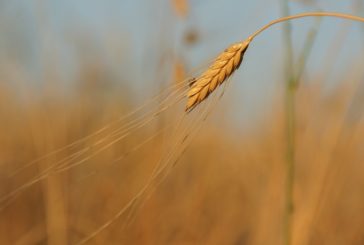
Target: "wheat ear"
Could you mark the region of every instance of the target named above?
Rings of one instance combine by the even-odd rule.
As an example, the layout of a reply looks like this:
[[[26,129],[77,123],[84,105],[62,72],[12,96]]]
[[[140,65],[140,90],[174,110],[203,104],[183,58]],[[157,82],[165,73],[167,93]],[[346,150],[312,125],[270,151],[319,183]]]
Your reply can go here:
[[[364,22],[364,18],[362,17],[333,12],[307,12],[309,13],[304,13],[280,18],[272,21],[258,30],[246,40],[232,45],[219,55],[210,67],[199,77],[191,79],[191,87],[187,94],[188,99],[185,111],[189,112],[193,110],[197,105],[203,101],[237,69],[238,69],[242,61],[244,54],[252,40],[258,35],[267,29],[276,24],[290,20],[303,18],[306,17],[332,17],[352,20],[355,21]]]
[[[191,111],[196,106],[204,100],[220,85],[237,69],[238,69],[242,61],[243,56],[249,45],[251,41],[251,38],[249,38],[243,42],[237,43],[232,45],[226,49],[219,55],[208,69],[200,76],[191,80],[191,87],[187,95],[188,99],[186,109],[187,112]]]

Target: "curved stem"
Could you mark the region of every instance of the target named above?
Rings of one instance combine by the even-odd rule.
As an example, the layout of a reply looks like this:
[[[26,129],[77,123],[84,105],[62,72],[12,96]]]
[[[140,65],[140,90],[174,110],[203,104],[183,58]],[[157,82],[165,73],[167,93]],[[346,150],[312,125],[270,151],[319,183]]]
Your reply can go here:
[[[307,17],[315,17],[319,16],[326,17],[332,17],[344,19],[348,19],[350,20],[364,22],[364,18],[362,17],[346,14],[334,12],[306,12],[308,13],[304,13],[285,17],[280,18],[272,21],[267,24],[257,31],[247,39],[251,41],[258,35],[265,30],[274,25],[283,22],[290,20],[302,18]]]

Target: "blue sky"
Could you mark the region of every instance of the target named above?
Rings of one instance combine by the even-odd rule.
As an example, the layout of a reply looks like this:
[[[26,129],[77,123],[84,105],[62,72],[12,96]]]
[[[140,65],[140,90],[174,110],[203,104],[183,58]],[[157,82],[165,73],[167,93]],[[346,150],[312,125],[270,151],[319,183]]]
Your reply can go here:
[[[279,0],[257,0],[253,1],[233,0],[190,0],[191,8],[187,19],[183,20],[175,16],[169,0],[111,0],[107,1],[85,0],[49,0],[37,1],[16,0],[12,1],[0,1],[0,64],[7,62],[13,63],[29,77],[29,82],[38,83],[44,79],[43,70],[51,60],[58,70],[59,82],[72,83],[73,77],[77,76],[80,52],[89,60],[100,63],[115,74],[123,82],[129,82],[135,93],[148,90],[142,89],[157,83],[166,83],[167,78],[157,74],[161,70],[167,73],[172,68],[168,62],[164,64],[160,61],[170,52],[182,58],[190,70],[205,64],[231,43],[242,40],[264,24],[280,16]],[[244,64],[233,80],[232,104],[255,104],[262,107],[266,106],[272,96],[280,89],[283,71],[283,52],[281,26],[275,26],[255,40],[246,54]],[[335,84],[346,71],[356,66],[361,67],[364,63],[363,58],[364,28],[359,24],[346,21],[324,18],[319,33],[307,66],[306,79],[313,78],[324,69],[328,59],[338,59],[332,65],[327,76],[328,84]],[[293,38],[297,57],[300,51],[306,35],[315,23],[315,19],[293,21]],[[333,0],[317,1],[320,9],[327,11],[336,11],[364,15],[362,11],[353,9],[352,1]],[[186,48],[181,40],[182,34],[191,27],[199,32],[200,38],[195,45]],[[292,13],[316,10],[315,6],[302,4],[298,1],[291,1],[290,6]],[[339,38],[341,33],[346,33],[343,43],[336,55],[330,55],[330,48]],[[79,41],[85,44],[81,48],[74,43]],[[11,49],[15,43],[17,48]],[[358,73],[357,80],[362,75]]]

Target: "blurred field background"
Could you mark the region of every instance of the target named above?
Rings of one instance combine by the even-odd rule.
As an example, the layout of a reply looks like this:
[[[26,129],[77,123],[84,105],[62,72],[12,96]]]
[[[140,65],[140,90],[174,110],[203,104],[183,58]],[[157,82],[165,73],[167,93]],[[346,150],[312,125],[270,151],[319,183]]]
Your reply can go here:
[[[25,168],[32,161],[87,135],[131,111],[165,87],[182,80],[213,58],[230,43],[241,41],[263,24],[282,15],[279,0],[237,1],[138,0],[134,1],[9,1],[1,0],[0,8],[0,199],[36,176],[50,165],[69,156],[67,150]],[[87,244],[283,244],[282,220],[284,209],[284,184],[285,178],[284,65],[285,49],[280,26],[273,28],[257,39],[247,52],[240,70],[236,72],[220,102],[167,178],[135,213],[129,225],[125,226],[126,215],[121,217]],[[312,45],[305,62],[296,97],[296,140],[293,230],[292,244],[364,244],[364,126],[362,118],[364,95],[364,25],[335,19],[323,19],[319,22],[314,18],[293,22],[294,69],[298,69],[306,40],[312,40]],[[78,166],[58,174],[53,174],[0,204],[0,244],[76,244],[113,217],[141,188],[169,143],[170,128],[129,154],[129,150],[157,132],[176,122],[183,112],[182,108],[164,113],[148,126],[144,127]],[[319,10],[344,12],[364,16],[363,0],[341,1],[296,1],[289,2],[290,11],[294,13]],[[93,138],[83,143],[90,146],[98,140]],[[314,30],[317,36],[307,39]]]

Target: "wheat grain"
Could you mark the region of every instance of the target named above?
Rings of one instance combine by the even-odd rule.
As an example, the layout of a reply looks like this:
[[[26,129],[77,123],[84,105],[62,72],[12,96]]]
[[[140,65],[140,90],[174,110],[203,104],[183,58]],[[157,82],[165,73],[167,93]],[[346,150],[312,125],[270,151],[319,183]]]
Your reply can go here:
[[[243,58],[243,56],[249,45],[251,41],[251,38],[249,38],[242,42],[234,44],[229,47],[217,57],[213,63],[202,75],[197,78],[193,78],[190,83],[191,87],[187,95],[188,99],[186,109],[187,112],[192,111],[194,108],[196,106],[203,101],[220,85],[229,77],[232,75],[235,70],[239,68]]]

